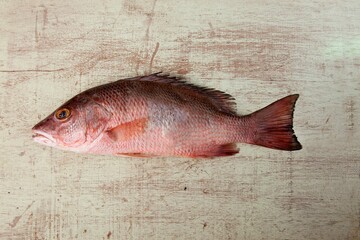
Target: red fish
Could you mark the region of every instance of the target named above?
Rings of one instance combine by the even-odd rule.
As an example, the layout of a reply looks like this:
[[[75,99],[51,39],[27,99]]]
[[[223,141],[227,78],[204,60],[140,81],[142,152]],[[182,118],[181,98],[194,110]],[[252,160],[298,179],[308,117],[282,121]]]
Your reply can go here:
[[[198,86],[187,83],[180,79],[156,73],[151,75],[126,79],[103,85],[87,90],[77,95],[65,103],[46,118],[32,128],[34,140],[40,143],[61,149],[87,153],[99,154],[122,155],[143,157],[160,156],[176,156],[196,158],[203,158],[233,155],[240,152],[235,143],[246,143],[258,145],[270,148],[290,151],[302,149],[292,129],[294,105],[299,95],[295,94],[281,99],[254,113],[244,116],[236,114],[234,98],[230,95],[217,90]]]

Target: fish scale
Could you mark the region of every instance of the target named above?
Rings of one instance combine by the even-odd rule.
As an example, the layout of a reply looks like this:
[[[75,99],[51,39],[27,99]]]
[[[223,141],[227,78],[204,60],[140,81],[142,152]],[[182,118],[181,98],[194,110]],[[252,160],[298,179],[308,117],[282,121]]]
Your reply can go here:
[[[291,151],[301,149],[301,145],[297,140],[292,128],[294,107],[299,95],[295,94],[281,99],[260,110],[245,116],[236,115],[234,98],[230,95],[217,90],[189,84],[182,79],[157,73],[150,75],[120,80],[84,91],[63,104],[45,119],[33,127],[34,140],[40,143],[61,149],[85,153],[119,155],[142,157],[160,156],[203,157],[229,156],[238,153],[237,143],[248,143],[276,149]]]

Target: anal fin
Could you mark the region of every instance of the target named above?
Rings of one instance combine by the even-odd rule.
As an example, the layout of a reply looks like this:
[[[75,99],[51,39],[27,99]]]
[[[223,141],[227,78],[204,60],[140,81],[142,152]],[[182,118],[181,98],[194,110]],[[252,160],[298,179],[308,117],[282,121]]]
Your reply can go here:
[[[155,157],[155,155],[153,155],[142,153],[119,153],[115,155],[121,156],[134,157],[142,158]]]
[[[191,157],[196,158],[209,158],[218,157],[229,156],[237,154],[239,152],[239,148],[237,148],[236,143],[226,143],[228,144],[216,145],[212,146],[207,149],[203,151],[193,153],[191,156]]]

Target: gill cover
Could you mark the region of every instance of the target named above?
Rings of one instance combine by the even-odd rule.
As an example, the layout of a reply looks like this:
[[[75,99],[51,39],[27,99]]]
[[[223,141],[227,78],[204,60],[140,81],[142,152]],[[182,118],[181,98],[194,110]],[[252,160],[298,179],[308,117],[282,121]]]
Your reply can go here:
[[[89,141],[93,141],[98,138],[100,134],[104,131],[107,126],[107,124],[110,119],[112,115],[112,114],[99,104],[93,101],[92,100],[92,104],[89,104],[86,108],[86,119],[85,117],[87,128],[86,135],[86,139]]]

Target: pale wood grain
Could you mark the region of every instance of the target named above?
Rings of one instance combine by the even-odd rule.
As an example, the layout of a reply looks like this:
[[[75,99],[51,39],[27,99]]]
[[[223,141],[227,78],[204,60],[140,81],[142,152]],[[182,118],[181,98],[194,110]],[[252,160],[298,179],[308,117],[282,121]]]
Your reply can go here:
[[[0,0],[0,137],[0,239],[360,239],[360,151],[359,147],[360,61],[360,2],[355,0],[343,1],[194,1],[156,0],[60,1],[56,2]],[[300,93],[295,113],[295,130],[304,148],[298,152],[289,153],[241,144],[241,153],[232,157],[207,160],[169,159],[139,159],[81,155],[40,146],[31,140],[31,127],[70,97],[90,87],[125,77],[140,75],[157,71],[163,71],[185,75],[191,82],[225,91],[233,95],[238,103],[239,113],[250,113],[290,93]]]

